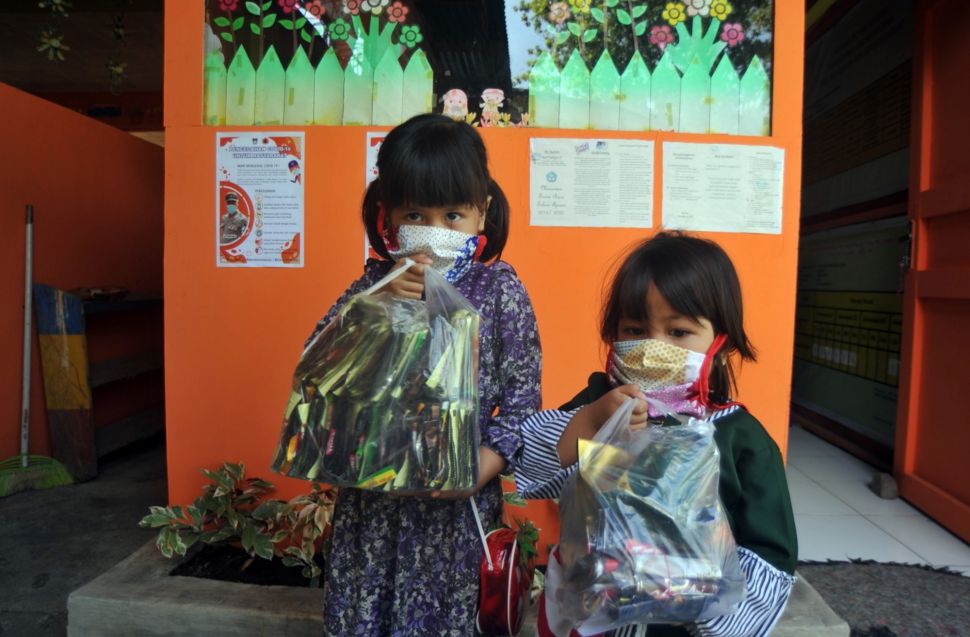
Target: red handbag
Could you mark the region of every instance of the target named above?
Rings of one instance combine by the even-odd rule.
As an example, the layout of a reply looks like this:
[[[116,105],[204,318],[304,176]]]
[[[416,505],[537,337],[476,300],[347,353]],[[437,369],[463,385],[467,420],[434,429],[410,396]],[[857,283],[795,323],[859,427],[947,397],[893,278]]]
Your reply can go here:
[[[477,510],[472,499],[475,518],[478,523],[485,550],[480,567],[480,591],[476,625],[479,633],[494,637],[514,637],[518,634],[528,609],[530,592],[534,574],[534,557],[530,557],[525,564],[522,559],[516,531],[506,527],[495,530],[485,535],[480,522]]]

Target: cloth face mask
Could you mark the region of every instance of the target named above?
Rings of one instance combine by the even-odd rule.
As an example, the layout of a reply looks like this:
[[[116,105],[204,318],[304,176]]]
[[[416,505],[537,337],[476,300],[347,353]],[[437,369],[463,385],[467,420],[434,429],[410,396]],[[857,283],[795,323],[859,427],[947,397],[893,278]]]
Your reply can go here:
[[[616,384],[630,384],[638,386],[646,395],[667,405],[674,411],[699,417],[704,415],[706,408],[699,402],[697,386],[707,355],[689,350],[655,339],[614,341],[609,361],[609,374]],[[665,415],[651,404],[648,411],[651,418]]]
[[[388,245],[388,253],[395,261],[422,253],[432,259],[431,267],[442,275],[449,282],[455,282],[471,267],[479,242],[479,236],[437,227],[413,225],[402,225],[397,228],[395,247]]]

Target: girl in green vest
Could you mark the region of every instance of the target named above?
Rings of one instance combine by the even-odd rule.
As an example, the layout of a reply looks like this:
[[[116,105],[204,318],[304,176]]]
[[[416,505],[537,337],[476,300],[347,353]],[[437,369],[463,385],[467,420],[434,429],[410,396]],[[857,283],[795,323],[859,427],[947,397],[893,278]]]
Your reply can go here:
[[[746,578],[746,597],[736,612],[692,625],[630,625],[614,631],[616,635],[687,635],[747,637],[767,635],[781,615],[795,580],[797,545],[794,521],[782,458],[776,443],[744,406],[733,401],[735,389],[734,359],[755,361],[755,351],[744,330],[741,288],[732,262],[717,243],[675,232],[662,232],[637,246],[625,259],[614,278],[602,314],[600,336],[609,349],[607,369],[590,374],[586,387],[560,409],[542,411],[523,422],[523,455],[516,469],[516,486],[525,498],[555,498],[577,466],[577,440],[590,439],[626,399],[637,399],[630,427],[641,428],[662,417],[645,399],[652,398],[672,407],[676,412],[715,422],[715,440],[720,453],[720,496],[737,544],[739,561]],[[546,616],[544,604],[539,634],[567,636],[571,627]],[[559,567],[555,551],[550,557],[550,570]]]

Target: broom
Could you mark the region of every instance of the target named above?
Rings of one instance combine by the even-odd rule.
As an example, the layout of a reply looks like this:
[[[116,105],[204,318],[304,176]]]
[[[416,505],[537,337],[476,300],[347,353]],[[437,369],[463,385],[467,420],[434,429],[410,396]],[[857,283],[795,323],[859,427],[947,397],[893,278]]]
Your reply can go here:
[[[29,421],[32,323],[32,269],[33,235],[33,205],[26,205],[26,249],[24,311],[23,377],[22,388],[21,454],[0,462],[0,497],[24,490],[48,488],[72,484],[73,478],[64,466],[55,460],[44,456],[29,455]]]

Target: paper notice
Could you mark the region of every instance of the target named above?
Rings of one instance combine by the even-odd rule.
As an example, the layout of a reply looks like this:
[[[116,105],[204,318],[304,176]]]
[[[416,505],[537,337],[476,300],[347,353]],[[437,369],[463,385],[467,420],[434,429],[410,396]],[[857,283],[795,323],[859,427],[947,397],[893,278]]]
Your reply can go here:
[[[780,148],[761,146],[669,142],[663,144],[663,188],[662,209],[663,227],[671,229],[723,232],[781,234],[784,151]]]
[[[652,226],[654,142],[644,140],[604,139],[535,139],[530,141],[530,176],[531,224],[535,226],[613,227],[648,228]]]

